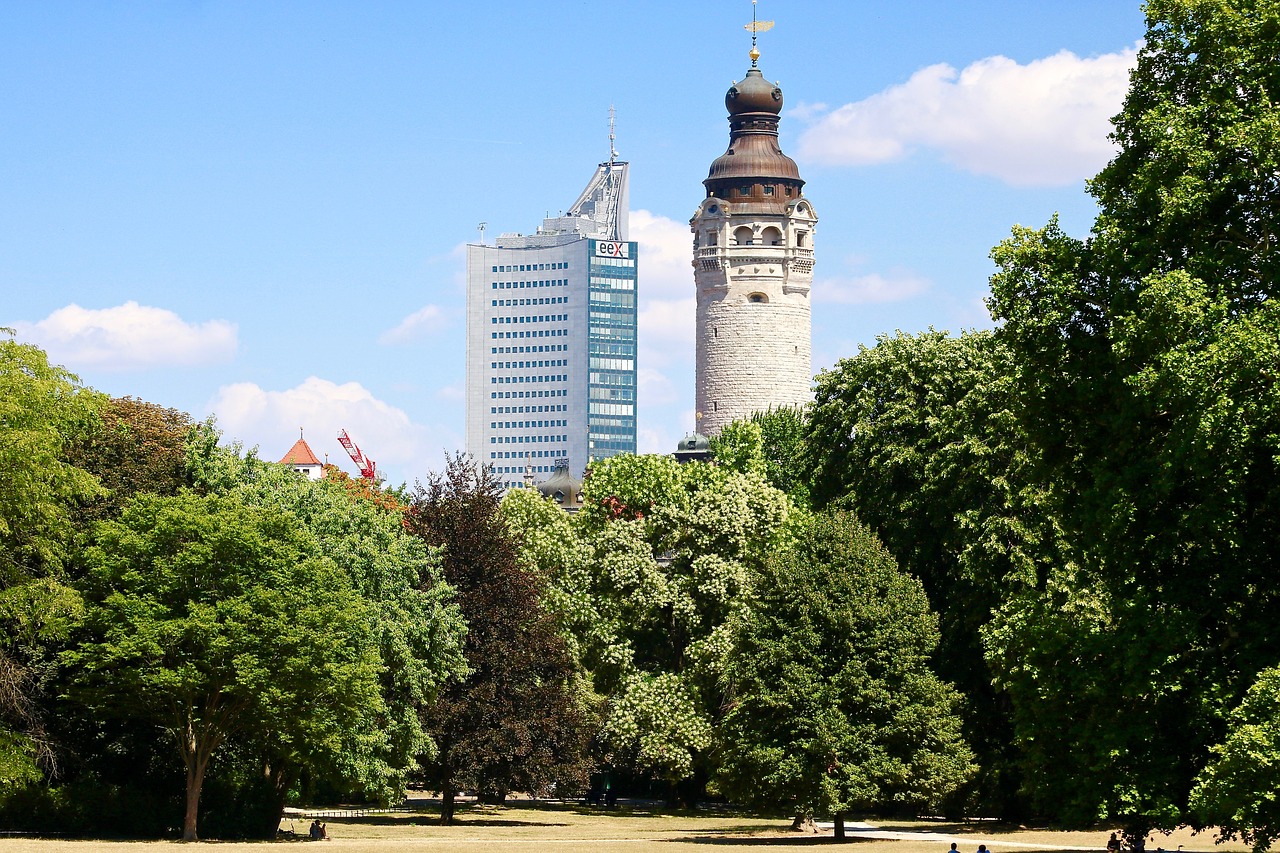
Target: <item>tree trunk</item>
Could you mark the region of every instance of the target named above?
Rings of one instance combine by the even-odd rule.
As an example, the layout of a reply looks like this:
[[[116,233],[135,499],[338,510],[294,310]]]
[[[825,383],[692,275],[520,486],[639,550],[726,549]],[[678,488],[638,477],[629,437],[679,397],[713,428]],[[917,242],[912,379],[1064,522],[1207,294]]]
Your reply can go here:
[[[796,815],[791,826],[792,831],[800,832],[817,833],[817,828],[812,816],[801,814]]]
[[[834,815],[834,838],[837,840],[844,840],[846,836],[845,829],[844,816],[842,812],[836,812]]]
[[[186,804],[183,828],[183,842],[198,841],[197,828],[197,822],[200,796],[209,756],[201,750],[193,749],[187,763]]]
[[[442,807],[440,822],[445,825],[452,825],[454,814],[455,792],[451,783],[446,783],[441,793]]]
[[[287,763],[282,761],[264,766],[264,774],[272,791],[271,814],[264,817],[262,828],[262,839],[267,840],[274,839],[278,832],[289,790],[292,784],[293,776],[287,769]]]

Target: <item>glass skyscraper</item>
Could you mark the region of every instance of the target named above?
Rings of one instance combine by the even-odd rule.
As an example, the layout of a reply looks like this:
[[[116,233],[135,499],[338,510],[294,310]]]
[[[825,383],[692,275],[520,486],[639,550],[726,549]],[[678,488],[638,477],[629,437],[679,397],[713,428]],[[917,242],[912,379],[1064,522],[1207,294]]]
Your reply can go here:
[[[637,244],[627,239],[627,163],[613,160],[600,164],[583,193],[565,215],[547,219],[533,235],[505,233],[493,245],[475,244],[467,246],[467,450],[480,462],[492,465],[508,489],[523,486],[527,471],[535,483],[547,479],[559,461],[567,461],[570,472],[579,477],[591,461],[636,450]]]

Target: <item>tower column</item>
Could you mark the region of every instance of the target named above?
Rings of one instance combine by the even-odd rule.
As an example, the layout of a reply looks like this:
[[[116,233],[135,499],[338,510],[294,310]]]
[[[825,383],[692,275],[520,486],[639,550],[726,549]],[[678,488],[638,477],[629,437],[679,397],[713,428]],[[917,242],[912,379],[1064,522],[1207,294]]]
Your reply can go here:
[[[818,218],[803,193],[804,183],[793,160],[782,153],[778,143],[778,123],[783,101],[780,87],[767,81],[756,66],[754,61],[745,78],[730,88],[724,101],[729,112],[730,136],[728,151],[713,162],[704,185],[707,194],[689,223],[694,236],[694,274],[697,296],[696,404],[704,432],[715,435],[727,423],[773,408],[804,405],[809,399],[812,382],[810,292],[814,261],[814,232]]]

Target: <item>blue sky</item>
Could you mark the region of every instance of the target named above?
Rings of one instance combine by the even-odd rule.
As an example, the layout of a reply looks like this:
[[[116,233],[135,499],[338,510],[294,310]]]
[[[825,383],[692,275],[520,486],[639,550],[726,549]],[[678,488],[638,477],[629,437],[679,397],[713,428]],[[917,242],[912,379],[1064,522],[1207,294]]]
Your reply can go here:
[[[0,3],[0,320],[101,390],[217,417],[226,434],[279,459],[304,427],[315,451],[354,472],[334,436],[345,427],[393,483],[422,476],[463,444],[464,247],[484,220],[489,232],[528,231],[570,204],[608,150],[608,109],[617,108],[617,149],[631,164],[632,238],[641,241],[640,448],[666,452],[693,422],[693,293],[688,226],[710,163],[727,145],[723,92],[748,68],[750,2],[543,3],[19,2]],[[1117,112],[1144,23],[1136,0],[862,0],[858,2],[761,0],[757,14],[777,26],[760,38],[762,72],[785,90],[782,148],[797,160],[818,215],[813,326],[815,372],[887,332],[986,327],[987,252],[1017,223],[1039,227],[1058,211],[1068,232],[1084,234],[1095,212],[1083,182],[1110,157],[1107,117]]]

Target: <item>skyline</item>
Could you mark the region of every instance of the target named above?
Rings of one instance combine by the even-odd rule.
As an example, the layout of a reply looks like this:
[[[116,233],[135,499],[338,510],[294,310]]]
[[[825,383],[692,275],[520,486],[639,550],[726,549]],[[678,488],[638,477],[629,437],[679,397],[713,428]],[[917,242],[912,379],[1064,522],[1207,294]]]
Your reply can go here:
[[[0,78],[6,91],[0,169],[0,319],[98,389],[218,418],[227,439],[240,438],[273,461],[284,455],[302,427],[316,452],[354,474],[334,435],[344,427],[393,484],[423,476],[464,444],[465,245],[506,232],[532,232],[545,215],[567,208],[608,149],[608,109],[617,110],[617,149],[632,167],[631,237],[640,243],[640,451],[669,453],[693,421],[693,287],[688,220],[701,200],[706,169],[728,144],[723,93],[749,66],[751,3],[635,5],[601,14],[584,3],[492,4],[482,11],[385,3],[354,9],[332,4],[33,5],[0,9]],[[814,370],[826,368],[882,333],[991,326],[981,302],[991,268],[987,253],[1015,223],[1039,227],[1057,210],[1068,233],[1085,234],[1095,210],[1082,185],[1109,157],[1106,118],[1118,111],[1143,25],[1138,5],[1090,0],[1066,8],[1029,10],[1012,0],[958,10],[943,2],[832,4],[764,0],[757,13],[777,26],[759,38],[761,71],[784,88],[781,148],[797,161],[818,217],[813,318]]]

